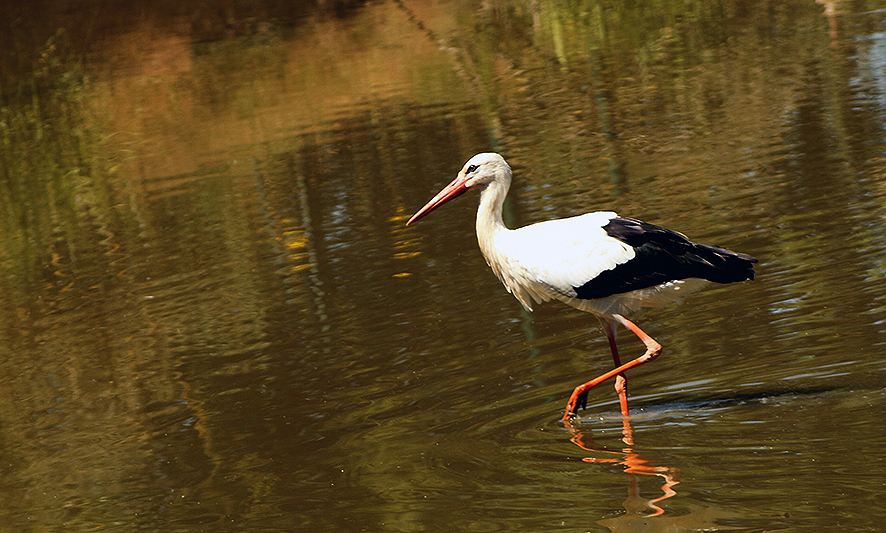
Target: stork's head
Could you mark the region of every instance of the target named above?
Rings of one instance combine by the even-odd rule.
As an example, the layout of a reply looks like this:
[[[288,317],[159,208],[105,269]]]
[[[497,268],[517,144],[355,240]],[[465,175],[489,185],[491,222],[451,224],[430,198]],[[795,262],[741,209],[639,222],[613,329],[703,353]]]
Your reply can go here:
[[[459,196],[468,190],[474,188],[482,189],[493,182],[499,182],[505,187],[509,186],[511,173],[510,168],[504,159],[498,153],[482,153],[474,156],[466,162],[464,166],[453,181],[443,189],[422,208],[407,221],[408,225],[422,218],[443,204]]]

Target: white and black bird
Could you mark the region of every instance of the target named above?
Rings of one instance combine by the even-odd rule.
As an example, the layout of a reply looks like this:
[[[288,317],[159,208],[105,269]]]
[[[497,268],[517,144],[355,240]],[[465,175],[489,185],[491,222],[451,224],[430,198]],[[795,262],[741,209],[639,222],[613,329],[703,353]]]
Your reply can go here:
[[[658,357],[662,347],[625,316],[644,308],[668,304],[703,286],[707,282],[728,283],[754,279],[753,263],[758,261],[752,256],[690,241],[681,233],[629,218],[620,217],[614,212],[596,212],[568,218],[541,222],[514,230],[507,228],[502,219],[502,206],[511,182],[511,168],[498,153],[482,153],[470,158],[456,178],[407,221],[407,226],[422,218],[443,204],[472,189],[480,190],[480,200],[476,221],[477,238],[483,255],[495,274],[527,310],[531,311],[533,304],[555,299],[597,316],[608,338],[616,368],[575,388],[568,402],[563,420],[571,418],[580,406],[585,408],[589,389],[615,376],[622,414],[628,416],[625,370]],[[617,325],[623,325],[638,336],[648,348],[643,355],[622,365],[615,340]]]

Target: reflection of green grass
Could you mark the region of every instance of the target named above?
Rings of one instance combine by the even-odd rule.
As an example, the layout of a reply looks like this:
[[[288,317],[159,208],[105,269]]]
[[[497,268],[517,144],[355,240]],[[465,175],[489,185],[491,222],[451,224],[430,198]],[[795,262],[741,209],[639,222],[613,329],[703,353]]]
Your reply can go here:
[[[232,105],[244,116],[249,116],[255,103],[239,94],[237,88],[248,87],[252,84],[263,80],[284,68],[286,60],[284,51],[281,46],[282,40],[277,30],[269,26],[264,32],[233,40],[225,40],[193,44],[195,79],[202,101],[213,102],[222,109]]]
[[[34,53],[33,70],[14,79],[4,78],[0,107],[0,209],[3,215],[0,219],[0,252],[6,260],[14,260],[20,267],[8,271],[25,272],[41,262],[41,257],[51,253],[53,242],[66,241],[68,247],[74,246],[77,240],[72,227],[83,212],[91,211],[106,203],[90,178],[100,171],[95,133],[88,128],[85,107],[85,87],[87,83],[81,60],[70,51],[65,32],[59,31]]]

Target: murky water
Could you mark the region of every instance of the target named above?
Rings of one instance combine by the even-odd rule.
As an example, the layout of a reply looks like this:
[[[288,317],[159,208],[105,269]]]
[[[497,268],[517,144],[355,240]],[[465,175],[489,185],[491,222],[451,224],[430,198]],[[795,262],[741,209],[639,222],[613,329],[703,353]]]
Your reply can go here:
[[[0,531],[92,530],[223,531],[879,531],[886,517],[881,502],[886,486],[886,299],[886,4],[872,2],[628,4],[453,0],[440,2],[238,3],[221,6],[40,4],[4,8],[0,41],[0,178]],[[570,428],[558,421],[572,387],[608,368],[608,346],[593,317],[555,303],[526,314],[487,269],[472,234],[476,196],[467,195],[407,229],[404,224],[475,152],[503,152],[516,172],[505,216],[515,226],[592,210],[613,209],[760,258],[756,281],[708,289],[675,306],[634,317],[666,349],[661,358],[630,373],[633,415],[626,426],[610,386],[591,392],[589,407]],[[642,353],[641,343],[622,334],[623,354]]]

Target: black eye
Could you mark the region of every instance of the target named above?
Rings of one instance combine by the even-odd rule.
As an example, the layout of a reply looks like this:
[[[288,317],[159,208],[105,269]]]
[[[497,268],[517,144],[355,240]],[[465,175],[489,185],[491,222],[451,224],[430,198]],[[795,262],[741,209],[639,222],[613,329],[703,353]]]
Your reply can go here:
[[[476,165],[470,165],[466,170],[466,172],[464,173],[468,174],[472,173],[478,169],[478,166]]]

